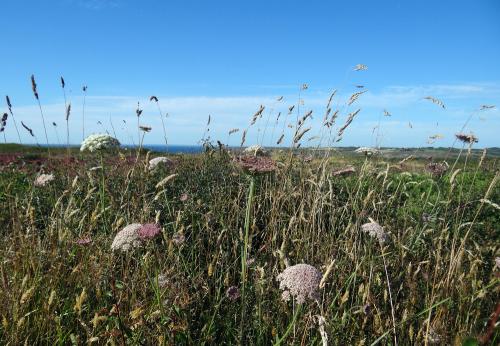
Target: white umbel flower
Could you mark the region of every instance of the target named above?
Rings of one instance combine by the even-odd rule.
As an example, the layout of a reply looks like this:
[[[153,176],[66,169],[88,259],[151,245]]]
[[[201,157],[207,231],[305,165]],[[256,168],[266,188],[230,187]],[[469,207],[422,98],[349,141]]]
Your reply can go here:
[[[356,153],[360,153],[364,154],[368,156],[380,154],[380,150],[376,149],[377,148],[365,147],[361,147],[355,150]]]
[[[120,146],[119,141],[115,138],[107,134],[92,134],[83,141],[81,145],[80,151],[88,151],[92,152],[108,150]]]
[[[268,156],[269,154],[262,146],[258,145],[253,145],[244,149],[244,153],[247,154],[255,156]]]
[[[305,302],[307,298],[314,300],[319,300],[319,285],[322,278],[321,272],[311,265],[305,264],[296,264],[298,265],[290,266],[277,276],[277,280],[280,282],[279,286],[282,291],[283,289],[282,298],[285,301],[289,301],[291,297],[295,298],[297,303],[301,304]]]
[[[362,225],[361,228],[363,232],[367,233],[372,237],[373,237],[377,238],[380,243],[384,243],[387,239],[388,237],[384,230],[382,226],[376,222],[372,220],[370,220],[371,222]]]
[[[117,233],[112,243],[111,248],[114,251],[123,251],[125,252],[133,248],[138,247],[142,244],[141,238],[139,236],[138,232],[142,225],[138,223],[134,223],[124,227],[121,231]]]
[[[152,159],[149,161],[149,165],[148,166],[149,170],[153,170],[157,168],[159,166],[163,166],[167,168],[169,168],[173,166],[173,161],[170,159],[166,157],[161,156]]]
[[[53,181],[55,177],[54,176],[53,174],[42,174],[38,176],[37,176],[34,182],[34,186],[41,187],[42,187],[48,184],[52,181]]]

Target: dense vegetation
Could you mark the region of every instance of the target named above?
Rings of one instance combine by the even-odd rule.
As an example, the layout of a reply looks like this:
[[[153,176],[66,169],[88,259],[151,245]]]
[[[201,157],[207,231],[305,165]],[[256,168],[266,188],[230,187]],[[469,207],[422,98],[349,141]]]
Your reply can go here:
[[[309,157],[288,151],[272,154],[277,169],[267,174],[247,174],[234,161],[235,153],[208,147],[204,154],[171,156],[175,164],[148,170],[149,154],[114,153],[105,155],[77,154],[69,161],[61,154],[33,163],[26,158],[0,168],[0,297],[0,342],[14,344],[122,343],[133,344],[321,344],[323,339],[337,345],[404,344],[460,344],[470,336],[488,344],[499,343],[499,332],[487,326],[499,299],[499,271],[494,259],[500,256],[500,194],[497,158],[470,158],[465,150],[460,160],[450,156],[450,167],[442,176],[427,173],[422,159],[401,162],[387,157],[322,153]],[[309,263],[324,274],[319,299],[299,305],[295,301],[283,302],[276,277],[287,265]],[[127,252],[110,250],[116,233],[130,223],[158,223],[162,235]],[[374,221],[382,226],[388,240],[381,242],[361,230],[363,224]],[[55,179],[42,187],[32,184],[41,171],[54,174]],[[356,172],[344,175],[335,173],[349,163],[354,165]]]

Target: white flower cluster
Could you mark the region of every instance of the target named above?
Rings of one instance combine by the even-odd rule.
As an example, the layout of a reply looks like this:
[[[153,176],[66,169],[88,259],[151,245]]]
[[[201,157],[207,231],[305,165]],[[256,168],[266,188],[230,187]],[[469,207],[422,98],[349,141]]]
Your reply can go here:
[[[373,155],[380,154],[380,150],[376,149],[377,148],[365,147],[361,147],[355,150],[356,153],[361,153],[366,155],[369,156]]]
[[[150,171],[156,169],[159,165],[163,166],[167,168],[171,168],[173,165],[173,161],[170,159],[166,157],[160,156],[161,157],[157,157],[150,160],[149,163],[148,167]]]
[[[134,223],[124,227],[121,231],[117,233],[112,243],[111,248],[114,251],[120,250],[125,252],[133,248],[141,246],[142,242],[138,232],[142,225],[138,223]]]
[[[53,181],[55,177],[54,176],[53,174],[42,174],[38,176],[37,176],[34,182],[34,186],[41,187],[46,185],[52,181]]]
[[[268,156],[269,154],[262,146],[258,145],[253,145],[244,149],[244,153],[247,154],[249,154],[255,156]]]
[[[285,301],[289,301],[291,297],[295,298],[297,303],[301,304],[305,302],[307,298],[314,300],[319,300],[319,287],[322,277],[321,272],[311,265],[305,264],[296,264],[298,265],[290,266],[277,276],[277,280],[280,282],[279,286],[282,291],[283,289],[282,298]]]
[[[370,221],[372,222],[364,224],[361,227],[362,231],[369,234],[372,237],[376,237],[379,241],[380,243],[384,243],[387,239],[388,237],[383,228],[381,225],[374,221]]]
[[[120,146],[119,141],[115,138],[107,134],[92,134],[83,141],[81,145],[80,151],[84,151],[88,150],[88,151],[92,152],[111,149]]]

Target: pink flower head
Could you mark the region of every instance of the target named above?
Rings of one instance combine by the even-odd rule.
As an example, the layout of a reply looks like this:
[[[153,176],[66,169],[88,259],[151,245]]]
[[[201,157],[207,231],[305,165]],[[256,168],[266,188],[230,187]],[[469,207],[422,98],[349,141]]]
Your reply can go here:
[[[228,288],[226,292],[226,295],[229,300],[233,301],[237,300],[240,296],[240,292],[238,288],[236,286],[232,286]]]
[[[85,237],[79,239],[75,241],[76,244],[84,246],[89,244],[93,241],[92,240],[89,236]]]
[[[188,194],[184,193],[180,196],[179,200],[180,198],[180,201],[184,202],[188,200],[189,198]]]
[[[153,239],[161,233],[161,229],[158,224],[150,223],[142,225],[138,231],[138,236],[143,240]]]

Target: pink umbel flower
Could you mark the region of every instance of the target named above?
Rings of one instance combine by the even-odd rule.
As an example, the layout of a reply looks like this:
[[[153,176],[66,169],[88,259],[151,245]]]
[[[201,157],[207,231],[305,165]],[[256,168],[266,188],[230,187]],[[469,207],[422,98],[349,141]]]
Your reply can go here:
[[[230,300],[233,301],[237,300],[240,296],[240,292],[237,286],[231,286],[227,289],[226,293],[226,297]]]
[[[293,266],[288,267],[281,273],[277,277],[280,289],[283,290],[282,297],[283,301],[288,301],[292,298],[295,298],[298,304],[303,304],[308,298],[312,300],[319,300],[319,287],[322,277],[321,272],[311,265],[305,264],[298,264]]]
[[[91,237],[89,236],[85,237],[79,239],[75,241],[75,245],[76,244],[84,246],[90,244],[92,241]]]
[[[139,230],[137,231],[140,239],[145,240],[152,239],[159,235],[161,233],[161,229],[159,225],[153,223],[149,223],[141,226]]]

